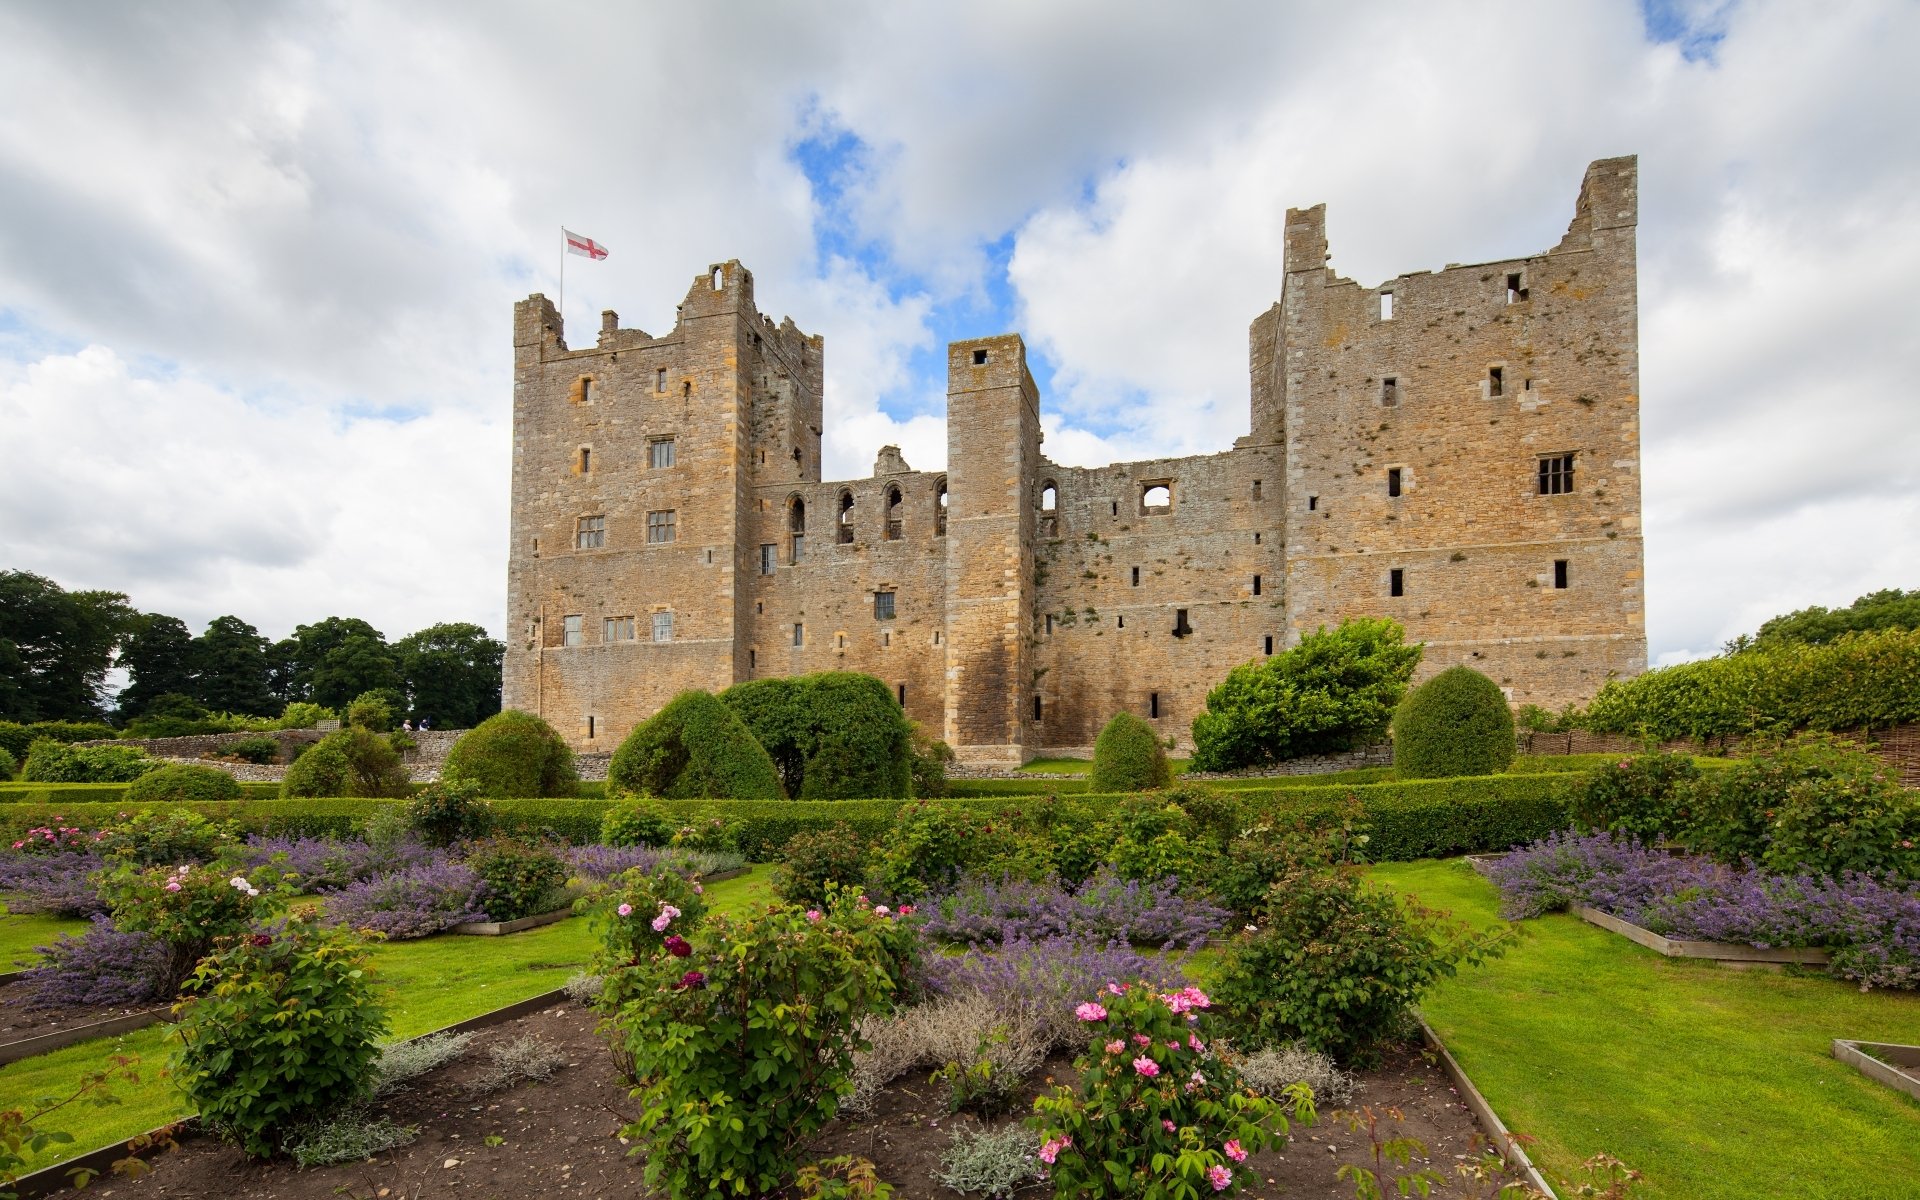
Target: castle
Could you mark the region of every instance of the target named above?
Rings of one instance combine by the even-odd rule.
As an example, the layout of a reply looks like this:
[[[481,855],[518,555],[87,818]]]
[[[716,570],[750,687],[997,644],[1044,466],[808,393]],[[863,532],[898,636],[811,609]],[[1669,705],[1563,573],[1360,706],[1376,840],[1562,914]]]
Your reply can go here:
[[[1184,746],[1191,720],[1229,669],[1351,615],[1392,616],[1427,647],[1421,677],[1462,662],[1493,677],[1515,702],[1556,708],[1646,667],[1638,435],[1635,158],[1593,162],[1565,237],[1541,255],[1407,274],[1367,288],[1329,269],[1324,207],[1287,211],[1281,299],[1250,325],[1251,431],[1223,453],[1084,468],[1055,465],[1042,452],[1038,393],[1017,334],[948,346],[948,469],[916,472],[888,446],[868,479],[826,482],[821,474],[823,339],[757,313],[750,272],[731,260],[697,278],[666,335],[625,328],[607,311],[594,347],[570,350],[557,309],[538,293],[517,304],[505,705],[546,716],[579,749],[609,749],[678,691],[821,670],[865,671],[891,684],[909,716],[948,741],[963,763],[1016,765],[1039,754],[1084,749],[1114,712],[1129,709]]]

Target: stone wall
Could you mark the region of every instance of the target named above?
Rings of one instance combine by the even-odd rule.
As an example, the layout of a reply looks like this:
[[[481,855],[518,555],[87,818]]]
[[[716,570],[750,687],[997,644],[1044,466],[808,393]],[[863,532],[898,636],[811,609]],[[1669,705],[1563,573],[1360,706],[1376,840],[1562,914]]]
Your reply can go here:
[[[159,757],[182,759],[199,759],[202,755],[222,753],[226,747],[240,741],[261,737],[270,737],[280,745],[279,755],[283,760],[289,755],[289,746],[315,743],[325,735],[311,728],[257,732],[246,731],[151,739],[115,739],[82,743],[88,745],[108,745],[135,748]]]
[[[1862,743],[1896,773],[1903,786],[1920,788],[1920,724],[1908,724],[1886,728],[1846,731],[1839,736]],[[1554,755],[1598,753],[1639,754],[1645,747],[1640,739],[1627,735],[1578,730],[1566,733],[1521,732],[1519,742],[1521,753]],[[1748,739],[1712,739],[1705,743],[1684,739],[1662,743],[1658,749],[1676,753],[1740,756],[1750,748]]]

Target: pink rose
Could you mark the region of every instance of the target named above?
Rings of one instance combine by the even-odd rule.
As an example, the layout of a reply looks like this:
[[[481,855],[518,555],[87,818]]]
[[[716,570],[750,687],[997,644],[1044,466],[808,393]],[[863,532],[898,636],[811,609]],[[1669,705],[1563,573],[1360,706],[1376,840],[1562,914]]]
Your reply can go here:
[[[1214,1165],[1208,1169],[1207,1176],[1209,1182],[1216,1192],[1224,1191],[1231,1185],[1233,1178],[1233,1172],[1223,1165]]]
[[[879,905],[874,910],[877,915],[883,916],[887,916],[891,911],[887,905]]]
[[[666,913],[662,912],[650,922],[651,928],[656,932],[664,932],[667,927],[671,922],[671,918]]]
[[[1248,1152],[1243,1149],[1237,1139],[1233,1139],[1226,1142],[1222,1148],[1226,1156],[1235,1162],[1244,1162],[1248,1156]]]
[[[1188,1037],[1188,1047],[1198,1053],[1205,1053],[1205,1047],[1204,1043],[1200,1041],[1194,1033],[1190,1031]]]
[[[916,908],[911,904],[905,904],[900,907],[898,911],[900,916],[911,916]]]
[[[811,923],[818,923],[823,919],[823,915],[818,909],[812,909],[805,912],[805,919]]]
[[[1175,1124],[1171,1120],[1163,1119],[1162,1123],[1164,1131],[1169,1134],[1175,1133],[1177,1128]]]
[[[1122,1054],[1125,1050],[1125,1042],[1121,1040],[1115,1040],[1106,1044],[1105,1048],[1107,1053],[1112,1054]]]
[[[1107,1010],[1097,1003],[1087,1002],[1078,1005],[1075,1011],[1076,1017],[1084,1022],[1096,1022],[1105,1020],[1108,1015]]]
[[[1143,1047],[1151,1046],[1151,1037],[1145,1034],[1134,1034],[1132,1040],[1137,1044]]]
[[[1042,1161],[1050,1165],[1054,1163],[1060,1150],[1071,1147],[1073,1143],[1070,1136],[1063,1135],[1059,1137],[1047,1140],[1039,1150],[1038,1155]]]
[[[628,903],[621,903],[616,910],[619,916],[624,917],[631,916],[633,909],[632,905]]]
[[[1122,996],[1125,992],[1125,988],[1118,984],[1110,981],[1106,986],[1106,990],[1112,995],[1117,996]]]
[[[696,895],[703,895],[704,891],[703,886],[697,883],[693,885],[693,889]]]
[[[165,890],[171,892],[177,892],[181,890],[181,885],[176,881],[170,881],[165,886]]]
[[[1132,1064],[1137,1074],[1147,1077],[1156,1077],[1160,1072],[1160,1066],[1153,1060],[1143,1056],[1135,1059]]]

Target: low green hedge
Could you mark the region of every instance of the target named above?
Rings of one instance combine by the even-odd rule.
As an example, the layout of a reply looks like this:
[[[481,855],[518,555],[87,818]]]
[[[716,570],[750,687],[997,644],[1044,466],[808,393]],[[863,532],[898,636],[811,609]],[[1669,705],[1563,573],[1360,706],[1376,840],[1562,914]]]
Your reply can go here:
[[[130,785],[125,783],[50,783],[0,782],[0,803],[45,804],[117,803],[123,801]],[[244,782],[240,785],[244,795],[250,799],[278,798],[281,784],[275,782]]]

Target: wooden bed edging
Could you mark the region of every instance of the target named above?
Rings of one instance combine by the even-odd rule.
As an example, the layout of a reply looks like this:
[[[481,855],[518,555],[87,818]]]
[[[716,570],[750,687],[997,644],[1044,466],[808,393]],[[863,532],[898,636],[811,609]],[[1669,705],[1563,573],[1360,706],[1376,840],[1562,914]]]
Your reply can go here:
[[[1428,1046],[1436,1052],[1452,1085],[1502,1158],[1521,1172],[1526,1182],[1552,1200],[1557,1200],[1556,1193],[1531,1161],[1521,1143],[1517,1141],[1425,1019],[1420,1017],[1420,1026],[1423,1037]]]
[[[161,1007],[0,1044],[0,1065],[6,1065],[64,1048],[85,1041],[132,1032],[160,1022],[173,1020],[170,1008]]]
[[[1777,967],[1786,964],[1824,966],[1830,961],[1829,951],[1816,948],[1760,948],[1742,944],[1670,939],[1612,915],[1584,905],[1574,905],[1571,911],[1585,921],[1623,936],[1666,957],[1714,960],[1737,969],[1753,966]]]
[[[1833,1039],[1830,1050],[1836,1059],[1853,1067],[1869,1078],[1920,1099],[1920,1046],[1849,1039]],[[1875,1056],[1862,1048],[1894,1053],[1886,1057]]]
[[[501,936],[559,922],[573,915],[573,908],[569,907],[504,922],[472,922],[454,926],[449,932],[460,935],[485,936]]]
[[[12,1186],[22,1200],[53,1194],[71,1186],[70,1175],[78,1167],[96,1172],[102,1182],[111,1180],[110,1170],[113,1163],[127,1157],[126,1142],[118,1143],[84,1153],[24,1176]],[[523,1017],[568,999],[566,989],[561,987],[393,1044],[401,1044],[431,1036],[475,1031]],[[172,1129],[175,1141],[182,1142],[201,1134],[198,1118],[190,1115],[180,1121],[148,1132],[145,1138]]]

